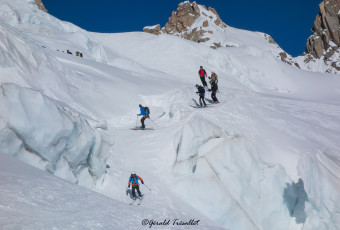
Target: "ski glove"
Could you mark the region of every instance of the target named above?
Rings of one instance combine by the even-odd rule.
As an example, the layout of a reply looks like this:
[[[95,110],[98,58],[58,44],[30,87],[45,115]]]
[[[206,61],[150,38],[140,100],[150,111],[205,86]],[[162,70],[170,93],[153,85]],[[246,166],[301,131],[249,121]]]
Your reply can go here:
[[[141,181],[142,184],[145,184],[143,183],[145,182]]]
[[[128,188],[130,188],[130,185],[128,185]]]

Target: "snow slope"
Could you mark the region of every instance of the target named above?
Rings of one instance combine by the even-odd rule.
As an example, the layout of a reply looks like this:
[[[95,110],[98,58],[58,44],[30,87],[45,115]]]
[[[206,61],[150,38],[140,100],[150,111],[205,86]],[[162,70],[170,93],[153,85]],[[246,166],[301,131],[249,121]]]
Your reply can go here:
[[[96,229],[141,229],[148,228],[150,225],[142,226],[143,219],[158,220],[171,219],[171,224],[164,226],[152,226],[152,229],[221,229],[208,221],[203,219],[194,226],[187,226],[173,225],[173,220],[178,219],[184,221],[188,221],[194,217],[193,213],[186,213],[182,211],[177,211],[169,208],[165,208],[162,213],[154,209],[145,208],[142,206],[137,208],[112,199],[62,180],[49,174],[36,169],[4,154],[0,153],[0,174],[1,178],[0,183],[0,195],[1,193],[0,213],[1,229],[7,230],[16,229]]]
[[[151,219],[160,220],[176,216],[202,219],[202,230],[206,226],[215,229],[207,218],[227,229],[339,229],[340,177],[339,134],[340,118],[340,81],[332,75],[324,75],[300,70],[281,62],[270,52],[272,43],[257,44],[253,33],[246,31],[239,39],[237,34],[234,38],[242,46],[214,49],[169,35],[156,36],[144,33],[104,34],[82,32],[74,34],[75,27],[68,23],[69,31],[54,27],[58,20],[36,10],[31,1],[20,1],[22,8],[17,9],[20,16],[25,12],[40,15],[42,23],[37,25],[26,19],[25,28],[47,28],[55,33],[27,33],[21,24],[13,23],[8,10],[0,11],[0,17],[9,16],[0,22],[0,80],[1,84],[0,139],[1,151],[14,156],[63,178],[99,192],[113,199],[103,204],[102,209],[109,208],[112,201],[118,208],[107,214],[121,227],[126,220],[115,212],[120,209],[128,211],[119,202],[129,203],[125,189],[131,171],[136,171],[144,180],[146,185],[152,189],[151,193],[145,186],[141,186],[142,192],[146,194],[142,204]],[[219,92],[217,96],[221,103],[204,109],[195,109],[189,106],[198,103],[194,85],[200,83],[197,74],[200,65],[204,66],[209,75],[213,70],[219,77]],[[129,129],[137,124],[138,103],[149,106],[152,120],[146,120],[147,126],[153,127],[154,131],[134,131]],[[99,62],[94,52],[78,46],[78,40],[86,35],[102,48],[100,57],[105,57],[105,62]],[[73,196],[66,193],[69,184],[60,186],[66,192],[58,191],[65,199],[81,201],[82,189]],[[82,58],[61,52],[70,46],[89,53]],[[57,202],[33,204],[38,210],[52,204],[62,209],[64,206]],[[20,205],[6,193],[8,205],[14,204],[14,212],[20,212]],[[141,229],[140,220],[127,222],[128,229]],[[87,222],[74,226],[74,229],[97,229]],[[40,225],[43,229],[50,225],[48,220]],[[11,1],[2,0],[5,4],[15,7]],[[31,182],[33,175],[20,180]],[[87,213],[93,207],[86,206],[83,211]],[[36,183],[51,185],[45,180]],[[22,200],[32,199],[29,194]],[[4,204],[1,209],[8,213]],[[212,101],[207,93],[207,102]],[[35,191],[33,185],[28,191]],[[71,216],[73,221],[79,217]]]

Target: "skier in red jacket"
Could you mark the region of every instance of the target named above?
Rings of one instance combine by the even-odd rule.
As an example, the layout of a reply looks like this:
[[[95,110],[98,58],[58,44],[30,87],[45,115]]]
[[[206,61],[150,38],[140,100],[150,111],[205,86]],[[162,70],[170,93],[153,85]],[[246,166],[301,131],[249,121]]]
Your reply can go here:
[[[198,74],[204,87],[207,87],[207,84],[205,78],[207,76],[206,71],[202,68],[204,67],[200,66],[200,71],[199,69]]]

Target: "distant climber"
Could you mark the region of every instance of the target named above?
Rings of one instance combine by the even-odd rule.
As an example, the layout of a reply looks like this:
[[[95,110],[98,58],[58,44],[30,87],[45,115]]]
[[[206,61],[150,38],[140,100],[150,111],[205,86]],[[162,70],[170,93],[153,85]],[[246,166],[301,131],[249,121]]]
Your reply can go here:
[[[81,52],[77,51],[76,52],[76,56],[83,57],[83,54]]]
[[[133,199],[136,199],[136,195],[135,190],[137,190],[139,197],[142,197],[143,196],[140,191],[139,188],[139,182],[138,184],[139,180],[140,180],[143,185],[144,183],[144,182],[142,178],[138,176],[137,176],[135,172],[132,172],[130,177],[129,180],[128,184],[128,188],[130,188],[130,184],[132,184],[132,193]]]
[[[199,69],[198,74],[204,87],[207,87],[207,84],[205,78],[207,76],[206,71],[202,68],[204,67],[200,66],[200,71]]]
[[[207,107],[205,100],[205,91],[204,87],[201,86],[197,84],[196,83],[196,87],[198,91],[196,92],[199,96],[200,107],[201,106],[202,108],[202,101],[205,107],[206,105]]]
[[[211,80],[210,82],[211,86],[211,97],[214,102],[215,103],[219,103],[219,102],[216,96],[216,93],[218,89],[217,84],[216,82]]]
[[[140,114],[137,114],[137,116],[144,116],[141,119],[141,125],[142,123],[141,129],[145,129],[145,125],[144,122],[146,118],[149,118],[149,111],[148,107],[144,107],[140,104],[139,103],[140,110]]]

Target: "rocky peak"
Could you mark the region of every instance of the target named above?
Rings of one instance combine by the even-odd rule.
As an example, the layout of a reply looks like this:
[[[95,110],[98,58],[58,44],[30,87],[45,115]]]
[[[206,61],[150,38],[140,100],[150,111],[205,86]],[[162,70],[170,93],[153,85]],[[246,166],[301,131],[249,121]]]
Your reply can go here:
[[[48,12],[41,0],[34,0],[35,4],[37,5],[39,9],[47,13]]]
[[[325,64],[330,66],[330,68],[334,68],[336,71],[340,71],[340,61],[339,63],[340,52],[340,0],[325,0],[319,4],[320,13],[316,17],[312,30],[312,35],[308,38],[304,55],[305,55],[305,62],[307,63],[319,59],[323,60]],[[327,72],[335,72],[330,69],[329,68]]]
[[[146,32],[158,35],[159,34],[167,34],[176,35],[195,42],[206,42],[210,40],[213,33],[217,30],[222,30],[228,26],[220,19],[220,18],[216,10],[210,7],[207,9],[205,6],[199,5],[195,2],[186,1],[178,4],[177,11],[173,11],[171,16],[168,21],[162,29],[159,24],[154,26],[148,27],[144,27],[143,31]],[[218,42],[210,41],[212,49],[221,46]]]

